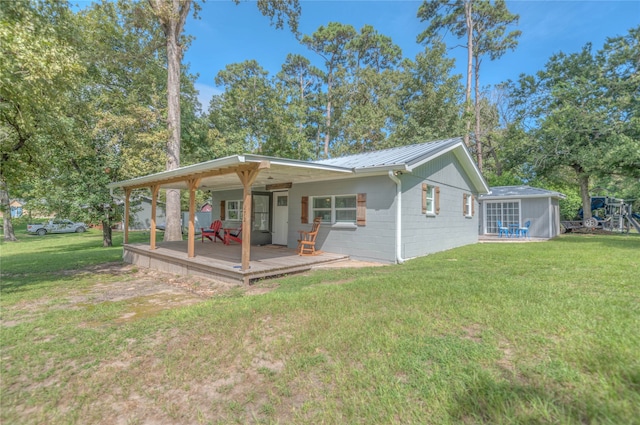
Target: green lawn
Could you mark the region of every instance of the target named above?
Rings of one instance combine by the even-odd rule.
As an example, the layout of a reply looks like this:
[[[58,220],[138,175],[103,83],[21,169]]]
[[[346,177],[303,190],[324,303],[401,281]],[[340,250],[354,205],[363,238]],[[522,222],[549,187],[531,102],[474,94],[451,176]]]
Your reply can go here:
[[[382,424],[627,424],[640,423],[640,235],[569,235],[544,243],[514,244],[477,244],[386,267],[312,272],[257,284],[276,288],[256,297],[233,291],[191,305],[137,316],[137,320],[117,320],[136,305],[129,301],[76,302],[93,287],[126,281],[132,274],[77,273],[72,270],[120,260],[121,247],[101,248],[101,234],[95,230],[85,234],[28,236],[18,231],[20,243],[1,243],[1,375],[0,424],[149,423],[227,424],[231,423]]]

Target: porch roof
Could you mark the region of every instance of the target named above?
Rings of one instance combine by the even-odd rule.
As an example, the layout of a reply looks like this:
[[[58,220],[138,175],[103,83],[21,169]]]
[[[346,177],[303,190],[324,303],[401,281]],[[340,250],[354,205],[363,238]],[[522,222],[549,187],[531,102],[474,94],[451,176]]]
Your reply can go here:
[[[157,184],[164,189],[176,189],[185,190],[189,188],[187,179],[194,178],[201,179],[198,189],[205,190],[240,189],[244,187],[235,172],[246,167],[253,167],[266,163],[270,164],[257,175],[254,186],[263,186],[289,183],[293,181],[298,182],[330,180],[353,173],[352,169],[348,168],[314,163],[305,161],[285,159],[258,155],[245,154],[247,155],[236,155],[195,164],[119,182],[115,182],[108,185],[108,189],[121,188],[131,189],[144,188]]]

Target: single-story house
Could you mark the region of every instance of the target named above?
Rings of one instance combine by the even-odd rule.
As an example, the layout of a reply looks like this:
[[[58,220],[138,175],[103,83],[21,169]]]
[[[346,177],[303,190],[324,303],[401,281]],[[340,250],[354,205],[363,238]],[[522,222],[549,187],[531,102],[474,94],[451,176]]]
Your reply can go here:
[[[497,219],[505,226],[513,225],[520,228],[530,221],[529,233],[532,238],[552,238],[560,234],[560,217],[559,200],[567,198],[563,193],[522,185],[520,186],[511,186],[491,187],[489,193],[480,195],[479,199],[480,207],[480,235],[498,235]]]
[[[139,195],[130,200],[129,211],[129,230],[149,230],[151,227],[151,217],[152,201],[151,197],[144,195]],[[157,214],[158,223],[164,223],[165,219],[165,210],[164,203],[158,202],[156,215]],[[123,204],[124,200],[119,197],[114,197],[119,204]],[[121,223],[118,226],[121,230],[124,224]]]
[[[160,189],[171,188],[189,190],[191,199],[188,246],[188,258],[195,257],[195,190],[205,190],[212,194],[212,220],[220,219],[228,226],[242,226],[242,271],[249,269],[250,245],[281,245],[295,250],[300,230],[308,230],[314,218],[320,217],[322,222],[316,242],[316,250],[347,255],[354,259],[393,263],[468,244],[478,242],[478,196],[489,192],[488,187],[460,137],[311,162],[254,155],[234,155],[109,185],[109,189],[124,188],[126,200],[135,189],[150,188],[155,197]],[[151,250],[155,249],[155,236],[151,231]]]

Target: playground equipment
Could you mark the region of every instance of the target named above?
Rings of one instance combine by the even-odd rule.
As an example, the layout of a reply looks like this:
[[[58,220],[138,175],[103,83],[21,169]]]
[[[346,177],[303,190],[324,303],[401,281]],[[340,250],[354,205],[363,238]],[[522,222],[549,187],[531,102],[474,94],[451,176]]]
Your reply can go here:
[[[599,228],[604,230],[620,232],[628,232],[632,226],[640,233],[640,214],[632,212],[633,200],[624,200],[607,196],[591,196],[591,207],[592,217],[585,220],[565,221],[560,221],[566,232],[579,228],[585,228],[592,229]],[[578,213],[581,219],[583,216],[583,209],[581,208]]]

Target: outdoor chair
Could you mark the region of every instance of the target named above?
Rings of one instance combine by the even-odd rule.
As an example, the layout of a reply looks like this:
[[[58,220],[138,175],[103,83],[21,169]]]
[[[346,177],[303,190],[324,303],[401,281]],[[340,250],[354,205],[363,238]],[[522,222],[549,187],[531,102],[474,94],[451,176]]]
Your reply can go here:
[[[520,227],[518,230],[519,234],[523,237],[527,237],[530,238],[530,235],[529,228],[531,224],[531,221],[527,221],[524,225],[524,227]]]
[[[224,242],[224,238],[220,236],[220,231],[222,227],[222,221],[218,220],[215,220],[208,229],[201,228],[201,238],[203,243],[205,238],[209,239],[211,241],[216,242],[216,238]]]
[[[497,224],[499,233],[499,237],[505,236],[508,237],[510,236],[509,229],[508,227],[502,225],[502,224],[501,220],[497,220]]]
[[[300,237],[298,240],[298,254],[301,256],[316,255],[315,245],[316,239],[322,219],[321,217],[316,217],[313,222],[311,231],[299,231]]]
[[[242,225],[238,228],[227,228],[223,229],[224,231],[224,244],[229,245],[231,241],[234,241],[241,244],[242,242],[241,235],[242,229]]]

